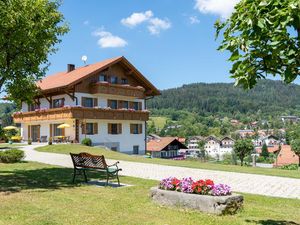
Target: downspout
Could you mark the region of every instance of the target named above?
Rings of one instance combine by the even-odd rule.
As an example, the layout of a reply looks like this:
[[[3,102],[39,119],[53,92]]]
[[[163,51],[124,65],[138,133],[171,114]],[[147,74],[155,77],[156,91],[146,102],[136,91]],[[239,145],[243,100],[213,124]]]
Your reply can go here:
[[[145,145],[145,155],[147,151],[147,121],[145,121],[145,139],[144,137]],[[154,96],[150,96],[150,97],[144,99],[144,108],[146,111],[147,107],[146,101],[151,99],[155,97]]]

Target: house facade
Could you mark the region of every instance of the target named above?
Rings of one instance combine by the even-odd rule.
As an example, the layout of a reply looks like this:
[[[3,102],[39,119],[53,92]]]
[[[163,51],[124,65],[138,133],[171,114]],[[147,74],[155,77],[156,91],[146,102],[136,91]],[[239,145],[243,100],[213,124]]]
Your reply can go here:
[[[13,116],[15,123],[21,123],[22,138],[25,140],[40,141],[55,140],[55,138],[64,137],[75,143],[79,142],[85,138],[90,138],[95,145],[102,145],[114,150],[127,153],[144,154],[146,147],[146,122],[149,117],[149,113],[146,109],[146,99],[161,94],[125,57],[118,57],[93,64],[77,68],[69,63],[67,71],[48,76],[37,83],[39,90],[39,94],[34,100],[34,104],[29,105],[24,102],[22,104],[22,111],[14,114]],[[69,127],[61,129],[57,127],[62,124],[68,124]]]
[[[229,137],[224,137],[221,139],[219,139],[214,136],[210,136],[206,138],[205,141],[206,142],[204,148],[208,155],[213,157],[218,158],[218,157],[222,158],[223,155],[227,153],[231,153],[233,151],[233,147],[235,142],[235,140]]]
[[[176,138],[172,137],[161,137],[158,139],[154,139],[150,140],[147,144],[147,152],[151,154],[151,157],[156,158],[176,158],[182,156],[179,154],[179,150],[187,149],[187,147]]]

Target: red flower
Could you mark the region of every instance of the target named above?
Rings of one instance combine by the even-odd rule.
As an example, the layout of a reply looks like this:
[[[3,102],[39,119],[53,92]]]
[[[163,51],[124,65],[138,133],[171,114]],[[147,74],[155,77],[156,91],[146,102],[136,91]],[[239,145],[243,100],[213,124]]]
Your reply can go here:
[[[208,179],[206,181],[205,179],[205,184],[211,186],[215,185],[214,184],[214,182],[212,180]]]

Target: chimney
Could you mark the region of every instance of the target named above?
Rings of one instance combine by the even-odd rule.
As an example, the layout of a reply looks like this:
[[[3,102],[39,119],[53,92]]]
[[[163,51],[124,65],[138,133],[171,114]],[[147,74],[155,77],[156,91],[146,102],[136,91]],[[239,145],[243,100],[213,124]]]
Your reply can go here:
[[[73,64],[67,64],[67,72],[71,72],[71,71],[75,70],[75,65]]]

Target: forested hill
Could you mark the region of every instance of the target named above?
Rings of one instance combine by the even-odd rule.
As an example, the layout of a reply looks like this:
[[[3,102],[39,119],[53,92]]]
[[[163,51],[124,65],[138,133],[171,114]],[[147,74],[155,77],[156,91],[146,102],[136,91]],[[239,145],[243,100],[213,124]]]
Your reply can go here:
[[[285,85],[281,81],[265,80],[261,80],[256,87],[251,90],[244,90],[235,86],[231,83],[213,83],[209,84],[205,83],[198,83],[183,85],[182,87],[163,90],[162,95],[148,101],[148,107],[152,110],[154,114],[160,114],[160,112],[166,112],[171,109],[190,111],[198,113],[201,115],[215,115],[232,117],[236,114],[246,114],[259,113],[263,115],[300,114],[300,86],[295,84]]]

